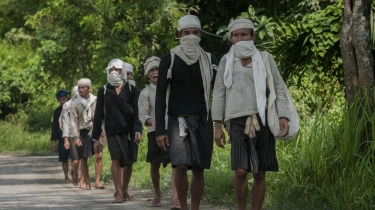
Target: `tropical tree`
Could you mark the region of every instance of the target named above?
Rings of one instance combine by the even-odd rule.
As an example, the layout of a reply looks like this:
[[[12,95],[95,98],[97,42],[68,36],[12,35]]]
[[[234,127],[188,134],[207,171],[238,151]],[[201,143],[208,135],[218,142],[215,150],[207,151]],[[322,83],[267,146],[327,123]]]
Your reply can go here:
[[[373,87],[375,83],[374,78],[374,64],[370,41],[370,27],[369,23],[370,19],[371,4],[371,0],[344,0],[344,10],[342,26],[340,34],[340,45],[343,61],[344,75],[346,91],[346,96],[349,103],[353,102],[355,95],[357,91],[362,91],[369,92],[372,96]]]

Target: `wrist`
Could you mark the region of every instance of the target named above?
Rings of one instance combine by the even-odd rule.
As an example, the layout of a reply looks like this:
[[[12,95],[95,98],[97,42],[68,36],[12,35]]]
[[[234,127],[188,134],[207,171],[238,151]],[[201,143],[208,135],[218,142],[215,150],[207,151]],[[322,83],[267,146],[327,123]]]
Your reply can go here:
[[[215,129],[223,128],[222,127],[222,122],[218,121],[215,121],[214,125]]]

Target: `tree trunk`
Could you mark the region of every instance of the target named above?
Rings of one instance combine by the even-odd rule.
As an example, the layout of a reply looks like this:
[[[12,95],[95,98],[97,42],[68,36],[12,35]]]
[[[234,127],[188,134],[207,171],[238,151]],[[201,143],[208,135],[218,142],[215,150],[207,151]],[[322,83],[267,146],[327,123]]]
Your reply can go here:
[[[374,79],[373,58],[371,52],[371,47],[369,33],[369,21],[371,4],[371,0],[344,0],[344,6],[343,21],[340,36],[340,46],[343,62],[345,86],[346,90],[346,97],[350,105],[353,101],[357,91],[368,91],[368,92],[372,100],[372,95],[373,87],[375,83]]]

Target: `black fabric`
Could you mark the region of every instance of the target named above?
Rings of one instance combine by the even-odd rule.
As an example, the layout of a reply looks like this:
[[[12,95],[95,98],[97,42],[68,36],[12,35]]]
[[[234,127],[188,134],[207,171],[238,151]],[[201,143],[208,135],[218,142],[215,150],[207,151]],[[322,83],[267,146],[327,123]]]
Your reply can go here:
[[[244,130],[246,125],[247,116],[236,118],[230,120],[230,127],[231,149],[231,165],[232,170],[240,169],[244,169],[249,171],[253,173],[269,171],[278,171],[278,163],[276,153],[276,141],[268,126],[269,125],[264,126],[261,121],[259,116],[257,113],[258,121],[261,127],[260,131],[256,131],[256,138],[249,138],[247,134],[244,134]]]
[[[58,141],[58,148],[59,160],[60,162],[64,162],[68,161],[69,157],[69,150],[66,150],[64,147],[64,141],[61,137]]]
[[[118,133],[120,134],[108,135],[107,134],[108,147],[111,157],[112,160],[120,160],[120,165],[121,167],[125,167],[127,165],[131,165],[135,162],[137,161],[138,150],[138,146],[134,141],[134,133]]]
[[[162,163],[164,168],[165,167],[170,163],[169,151],[167,147],[167,151],[163,151],[157,144],[156,139],[156,133],[154,132],[150,132],[147,134],[148,140],[148,149],[146,158],[146,162],[153,163]]]
[[[211,165],[212,154],[213,148],[213,124],[210,114],[208,121],[206,112],[199,115],[184,117],[188,127],[187,133],[189,134],[185,137],[179,137],[179,131],[180,133],[178,118],[176,117],[168,117],[168,135],[170,143],[170,154],[171,162],[173,167],[177,165],[188,165],[189,169],[193,166],[198,166],[204,169],[209,169]]]
[[[165,123],[166,97],[167,87],[170,82],[170,95],[168,105],[168,116],[176,117],[180,116],[199,115],[207,110],[204,95],[204,90],[200,67],[199,64],[199,60],[195,63],[191,65],[187,65],[179,56],[175,55],[172,70],[172,79],[167,79],[167,73],[171,63],[171,56],[170,53],[162,57],[159,67],[157,86],[155,104],[156,132],[157,136],[164,135],[166,134],[165,127]],[[211,62],[218,66],[218,62],[215,56],[211,54]],[[211,82],[212,88],[216,75],[216,70],[213,70],[213,77]]]
[[[69,150],[71,160],[79,160],[79,158],[77,148],[74,143],[72,139],[73,138],[69,138],[70,147]]]
[[[83,130],[80,130],[80,135],[79,137],[81,141],[82,145],[83,146],[77,147],[78,158],[80,159],[84,159],[92,157],[93,154],[95,153],[93,147],[93,142],[91,137],[89,134],[90,131],[85,129],[81,129]]]
[[[139,90],[131,84],[130,86],[132,90],[131,92],[129,88],[129,83],[126,83],[122,88],[120,93],[118,96],[115,89],[115,87],[109,84],[106,85],[106,93],[104,97],[104,87],[102,87],[98,90],[96,107],[94,119],[92,138],[95,139],[99,139],[101,133],[101,129],[102,121],[105,117],[105,131],[107,136],[126,132],[129,133],[138,132],[142,133],[142,125],[139,119],[138,114],[138,102]],[[106,117],[104,114],[104,103],[105,101]]]
[[[59,125],[59,118],[61,114],[62,110],[62,106],[60,106],[54,110],[53,120],[51,128],[51,141],[54,140],[60,140],[58,139],[62,138],[62,132]]]

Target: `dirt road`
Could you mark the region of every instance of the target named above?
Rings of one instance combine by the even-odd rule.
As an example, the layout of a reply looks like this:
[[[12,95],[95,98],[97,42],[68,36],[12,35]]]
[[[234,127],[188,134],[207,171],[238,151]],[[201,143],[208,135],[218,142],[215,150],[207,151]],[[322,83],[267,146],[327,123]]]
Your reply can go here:
[[[67,184],[63,183],[63,176],[60,163],[57,161],[57,156],[33,156],[19,157],[8,155],[0,155],[0,209],[43,210],[51,209],[58,210],[75,210],[92,209],[99,210],[103,209],[140,210],[155,210],[170,209],[170,199],[163,199],[161,207],[150,207],[150,203],[152,198],[152,191],[129,191],[134,197],[133,201],[128,201],[121,204],[112,204],[114,190],[113,185],[107,185],[104,190],[93,189],[87,191],[81,190],[71,184]],[[205,210],[216,210],[220,208],[207,205],[202,205],[200,209]]]

